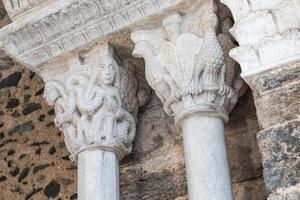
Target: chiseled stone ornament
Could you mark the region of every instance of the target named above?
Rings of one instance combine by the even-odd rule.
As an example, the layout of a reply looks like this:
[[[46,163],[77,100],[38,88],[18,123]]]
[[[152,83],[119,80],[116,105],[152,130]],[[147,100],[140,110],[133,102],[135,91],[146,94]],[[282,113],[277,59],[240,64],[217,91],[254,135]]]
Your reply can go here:
[[[77,155],[86,150],[93,149],[97,149],[114,152],[120,160],[127,154],[131,153],[132,144],[135,134],[136,126],[135,119],[138,107],[138,100],[136,96],[137,87],[137,83],[134,75],[133,66],[126,64],[123,66],[118,65],[113,56],[113,52],[109,45],[106,44],[95,47],[86,54],[74,58],[69,61],[70,69],[61,74],[46,78],[45,94],[44,95],[49,104],[54,105],[56,115],[55,120],[56,124],[64,134],[66,146],[70,152],[73,159],[76,159]]]
[[[299,29],[300,19],[300,4],[299,0],[272,0],[268,1],[264,0],[220,0],[230,8],[233,14],[235,21],[234,27],[230,30],[232,34],[238,42],[240,46],[232,50],[230,54],[233,58],[241,64],[242,72],[242,76],[245,77],[268,70],[281,65],[296,61],[300,59],[300,33]]]
[[[6,8],[6,10],[11,19],[15,19],[23,16],[30,11],[35,8],[35,9],[39,7],[44,5],[46,3],[52,1],[50,0],[3,0],[3,2]]]
[[[164,104],[165,109],[168,114],[174,116],[177,122],[190,115],[199,114],[221,117],[224,121],[228,121],[228,114],[234,106],[237,100],[237,93],[233,88],[237,86],[237,65],[230,59],[224,57],[234,45],[228,34],[222,34],[216,35],[216,30],[218,23],[218,19],[212,9],[202,4],[202,7],[197,6],[191,11],[184,15],[177,13],[166,18],[162,22],[161,27],[150,30],[139,30],[132,33],[131,38],[135,43],[135,47],[133,51],[133,56],[144,58],[146,65],[146,78],[149,84],[155,91]]]
[[[23,16],[14,18],[12,23],[1,29],[0,34],[1,48],[5,49],[8,54],[34,71],[39,71],[38,67],[42,64],[46,63],[62,55],[87,44],[104,38],[109,34],[118,31],[122,29],[156,14],[160,14],[162,11],[185,1],[187,2],[192,0],[92,0],[37,0],[33,1],[21,0],[8,0],[4,3],[10,16]]]
[[[228,120],[228,115],[238,99],[238,92],[242,85],[238,75],[238,67],[228,56],[229,50],[235,46],[226,30],[222,34],[217,34],[218,19],[215,13],[216,8],[212,0],[199,1],[191,10],[184,13],[176,13],[163,19],[160,27],[149,30],[138,30],[132,33],[131,37],[135,44],[133,55],[140,58],[144,58],[146,79],[163,103],[166,112],[175,118],[178,127],[182,130],[189,199],[194,200],[205,199],[214,200],[218,199],[229,200],[233,199],[224,135],[224,125]],[[227,24],[221,29],[226,28]]]

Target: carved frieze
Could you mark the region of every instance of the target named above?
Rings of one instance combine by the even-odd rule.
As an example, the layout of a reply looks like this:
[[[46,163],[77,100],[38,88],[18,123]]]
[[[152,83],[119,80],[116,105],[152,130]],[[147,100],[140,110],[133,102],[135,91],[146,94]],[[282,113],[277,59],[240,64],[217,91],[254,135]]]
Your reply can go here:
[[[6,50],[8,54],[15,58],[35,71],[37,66],[70,51],[101,38],[109,34],[150,16],[156,14],[169,7],[176,5],[185,0],[120,0],[116,1],[104,0],[81,0],[63,1],[57,0],[45,5],[45,6],[34,10],[21,19],[18,19],[11,24],[1,29],[0,34],[1,47]]]
[[[6,10],[11,19],[13,20],[22,15],[22,14],[27,12],[34,8],[39,7],[39,6],[51,1],[52,0],[3,0]]]
[[[231,59],[226,58],[229,51],[234,45],[228,34],[221,34],[217,36],[216,31],[218,23],[218,19],[212,8],[211,1],[207,1],[210,2],[207,6],[198,7],[184,15],[178,13],[165,18],[160,28],[149,30],[139,30],[132,33],[131,37],[135,44],[133,55],[145,59],[146,78],[150,86],[154,89],[164,105],[166,112],[170,115],[174,115],[177,122],[190,115],[200,113],[205,115],[222,117],[225,122],[228,118],[228,114],[235,104],[237,100],[236,92],[233,88],[237,77],[236,66]]]
[[[235,24],[231,31],[232,34],[239,43],[239,47],[232,50],[230,54],[233,58],[241,64],[243,75],[244,77],[267,70],[280,65],[295,61],[300,59],[300,33],[299,29],[300,21],[300,2],[297,0],[276,0],[272,1],[254,0],[222,0],[231,10],[235,19]]]
[[[139,102],[137,96],[137,83],[134,74],[133,66],[128,63],[123,63],[122,67],[114,60],[112,49],[107,45],[102,45],[96,47],[87,53],[73,59],[68,62],[69,68],[66,72],[53,76],[49,75],[45,80],[46,83],[44,96],[50,105],[54,105],[56,114],[55,121],[56,124],[64,134],[66,146],[70,152],[74,160],[79,153],[89,149],[100,149],[113,152],[121,159],[127,154],[131,153],[131,144],[135,136],[136,124],[136,115],[138,110]]]

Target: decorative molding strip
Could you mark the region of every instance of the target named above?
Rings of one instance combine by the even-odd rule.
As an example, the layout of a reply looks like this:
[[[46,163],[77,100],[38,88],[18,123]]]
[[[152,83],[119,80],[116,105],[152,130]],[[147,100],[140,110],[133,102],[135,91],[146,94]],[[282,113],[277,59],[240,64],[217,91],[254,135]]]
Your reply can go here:
[[[7,52],[7,53],[32,69],[36,71],[36,67],[57,57],[63,54],[71,51],[88,43],[98,40],[110,33],[112,33],[143,19],[147,19],[149,16],[160,13],[164,9],[174,6],[185,0],[136,0],[118,1],[112,2],[108,0],[78,0],[70,2],[61,2],[58,0],[51,5],[47,5],[35,13],[29,14],[23,19],[19,19],[0,30],[0,37],[1,45]]]
[[[44,5],[44,4],[54,0],[3,0],[6,10],[11,19],[14,20],[25,15],[25,14],[29,12],[33,9],[35,8],[39,8]]]

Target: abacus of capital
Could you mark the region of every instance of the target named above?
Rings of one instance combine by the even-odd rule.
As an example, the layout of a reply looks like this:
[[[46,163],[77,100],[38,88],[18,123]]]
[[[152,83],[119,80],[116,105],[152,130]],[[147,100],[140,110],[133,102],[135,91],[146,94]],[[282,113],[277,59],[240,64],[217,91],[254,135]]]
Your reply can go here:
[[[7,54],[42,77],[46,84],[44,96],[48,103],[54,106],[56,115],[55,124],[63,133],[66,146],[71,155],[71,159],[78,162],[78,200],[119,200],[119,161],[131,152],[136,129],[137,114],[140,107],[147,103],[147,89],[140,87],[136,79],[135,70],[144,66],[135,66],[130,59],[121,59],[114,50],[114,46],[123,46],[121,38],[125,37],[133,43],[132,56],[145,59],[145,74],[147,82],[162,102],[166,113],[173,117],[178,128],[183,134],[183,138],[189,200],[233,200],[224,135],[224,126],[240,95],[243,82],[239,74],[239,67],[229,55],[241,64],[242,76],[248,83],[254,92],[258,116],[264,130],[258,136],[265,166],[270,165],[272,169],[265,167],[265,180],[270,193],[270,200],[278,200],[282,197],[290,200],[298,194],[299,177],[290,178],[283,168],[283,177],[286,182],[275,186],[269,176],[277,166],[269,156],[273,153],[268,144],[276,142],[277,124],[284,130],[290,124],[293,128],[292,136],[297,138],[298,115],[275,117],[263,102],[275,103],[280,109],[288,101],[288,97],[276,104],[276,98],[269,96],[273,92],[282,92],[281,87],[265,88],[271,81],[276,80],[275,74],[295,74],[290,86],[296,87],[299,81],[297,73],[300,50],[299,40],[300,4],[298,0],[280,0],[268,1],[246,0],[221,0],[231,9],[235,22],[233,29],[228,30],[234,23],[230,21],[224,26],[218,24],[217,9],[213,0],[64,0],[4,0],[4,5],[13,22],[0,30],[0,46]],[[296,109],[299,104],[293,103],[287,109]],[[239,44],[238,48],[230,32]],[[268,121],[263,117],[270,113]],[[291,79],[283,77],[279,80]],[[296,63],[290,68],[292,62]]]

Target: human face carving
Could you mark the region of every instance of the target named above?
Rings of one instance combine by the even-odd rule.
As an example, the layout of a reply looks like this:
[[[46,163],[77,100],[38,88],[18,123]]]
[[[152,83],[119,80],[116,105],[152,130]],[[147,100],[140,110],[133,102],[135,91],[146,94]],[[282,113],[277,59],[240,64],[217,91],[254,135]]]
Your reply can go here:
[[[101,73],[100,75],[101,83],[104,85],[109,86],[113,85],[116,73],[115,65],[113,61],[111,59],[110,62],[104,63],[100,65],[100,69]]]

